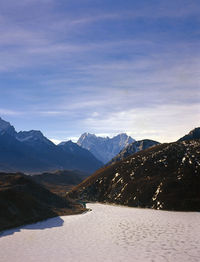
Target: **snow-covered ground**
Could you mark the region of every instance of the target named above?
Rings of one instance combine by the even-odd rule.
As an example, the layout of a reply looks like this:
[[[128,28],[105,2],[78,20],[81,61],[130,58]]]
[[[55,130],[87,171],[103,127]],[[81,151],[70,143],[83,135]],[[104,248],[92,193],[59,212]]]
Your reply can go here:
[[[176,261],[174,262],[182,261],[200,261],[200,213],[194,212],[171,212],[143,209],[97,204],[87,204],[93,211],[80,215],[68,216],[49,219],[45,221],[11,230],[6,231],[0,235],[0,261],[3,262],[41,262],[71,262],[97,262],[140,261]]]

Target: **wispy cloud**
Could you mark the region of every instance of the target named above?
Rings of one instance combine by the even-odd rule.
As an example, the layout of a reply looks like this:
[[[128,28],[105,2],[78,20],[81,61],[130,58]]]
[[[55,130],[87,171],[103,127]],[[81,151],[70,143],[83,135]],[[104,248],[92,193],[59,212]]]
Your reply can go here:
[[[76,20],[72,20],[70,23],[70,25],[81,25],[91,23],[93,23],[98,21],[102,21],[113,20],[119,19],[123,17],[121,14],[109,13],[106,14],[96,15],[90,16],[92,15],[88,16],[87,16],[80,18]]]
[[[31,126],[39,122],[37,129],[42,129],[48,136],[62,140],[66,137],[79,136],[81,132],[86,131],[103,134],[114,134],[125,131],[138,138],[148,137],[163,140],[172,140],[189,127],[194,126],[199,120],[197,115],[200,96],[200,57],[199,46],[200,42],[199,23],[199,15],[200,7],[198,1],[148,1],[115,1],[114,5],[105,1],[84,1],[24,0],[17,2],[9,0],[0,2],[0,69],[1,115],[27,119],[31,118]],[[176,131],[173,137],[166,135],[173,131],[169,126],[175,127]],[[25,130],[29,128],[28,120],[23,122]]]
[[[24,113],[19,111],[15,111],[7,109],[4,109],[0,108],[0,115],[5,116],[17,116],[25,114]]]

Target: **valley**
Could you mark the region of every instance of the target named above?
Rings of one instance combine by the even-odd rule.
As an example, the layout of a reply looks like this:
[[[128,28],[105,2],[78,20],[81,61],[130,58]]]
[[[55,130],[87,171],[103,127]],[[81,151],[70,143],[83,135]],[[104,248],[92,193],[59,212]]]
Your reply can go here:
[[[200,61],[200,1],[196,0],[126,0],[66,0],[19,0],[0,1],[0,262],[200,262],[200,256]]]

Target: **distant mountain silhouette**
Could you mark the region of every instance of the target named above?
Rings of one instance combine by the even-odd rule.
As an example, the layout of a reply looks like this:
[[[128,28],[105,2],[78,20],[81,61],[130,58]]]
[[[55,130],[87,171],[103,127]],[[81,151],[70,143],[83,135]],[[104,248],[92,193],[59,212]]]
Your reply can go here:
[[[146,207],[158,209],[173,210],[181,210],[200,211],[200,139],[189,140],[157,145],[129,156],[126,158],[112,165],[103,168],[97,171],[91,176],[86,179],[79,185],[73,188],[68,194],[71,198],[75,198],[91,201],[95,201],[113,203],[136,207]]]
[[[76,147],[76,152],[70,149],[72,149],[71,141],[64,146],[57,146],[49,140],[39,131],[33,130],[29,131],[25,131],[17,133],[14,128],[9,122],[7,122],[0,118],[0,170],[7,172],[19,171],[26,172],[39,172],[56,170],[61,169],[69,169],[71,170],[76,169],[91,173],[98,169],[103,164],[98,160],[87,150],[83,149],[79,146],[73,143],[74,150]]]
[[[118,135],[112,138],[106,137],[107,138],[101,137],[97,137],[96,135],[88,133],[83,133],[85,134],[82,134],[77,143],[80,146],[88,150],[98,159],[105,164],[109,161],[115,156],[125,147],[131,143],[135,141],[135,140],[126,134],[124,133]]]
[[[91,173],[91,170],[96,170],[102,166],[104,164],[96,158],[93,154],[86,149],[83,148],[77,144],[72,142],[73,141],[66,141],[68,142],[63,142],[58,145],[58,148],[62,150],[65,154],[65,156],[69,156],[68,158],[70,162],[69,161],[69,165],[76,167],[76,169],[83,170]]]
[[[0,170],[3,171],[11,171],[11,172],[20,170],[21,171],[31,171],[33,170],[38,171],[46,168],[47,164],[40,160],[36,153],[31,147],[26,145],[19,141],[13,136],[7,133],[4,133],[0,135]],[[53,168],[53,165],[49,166]]]

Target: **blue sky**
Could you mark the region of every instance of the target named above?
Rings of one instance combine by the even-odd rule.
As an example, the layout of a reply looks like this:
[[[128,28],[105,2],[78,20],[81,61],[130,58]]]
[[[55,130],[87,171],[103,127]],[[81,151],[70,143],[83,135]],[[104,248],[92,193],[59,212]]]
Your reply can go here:
[[[24,0],[18,1],[8,0],[0,2],[0,116],[14,125],[18,131],[34,129],[41,130],[49,139],[63,140],[74,139],[84,132],[113,136],[118,133],[126,132],[136,139],[150,138],[163,142],[174,141],[195,127],[200,126],[200,9],[200,0],[114,0]]]

